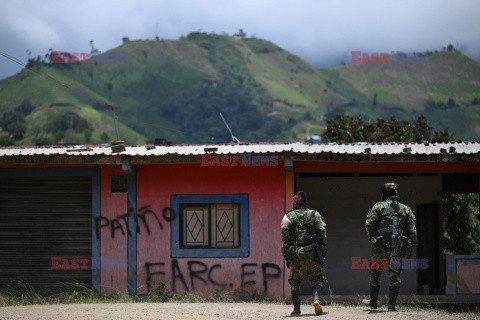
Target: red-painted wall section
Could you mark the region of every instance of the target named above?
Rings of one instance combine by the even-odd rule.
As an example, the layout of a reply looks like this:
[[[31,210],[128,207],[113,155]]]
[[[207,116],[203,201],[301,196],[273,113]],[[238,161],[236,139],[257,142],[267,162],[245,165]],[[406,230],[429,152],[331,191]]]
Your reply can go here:
[[[283,163],[279,162],[278,166],[264,167],[208,167],[195,164],[142,165],[137,167],[137,209],[148,205],[160,218],[163,230],[154,219],[149,221],[150,235],[143,229],[137,236],[137,287],[140,294],[147,292],[147,264],[150,264],[151,284],[164,280],[169,290],[178,293],[189,291],[209,297],[217,289],[226,294],[231,294],[238,289],[242,289],[251,294],[255,291],[259,294],[265,293],[274,298],[282,298],[284,294],[284,264],[281,248],[280,222],[284,214],[285,204],[285,175]],[[171,258],[170,241],[170,223],[163,219],[162,212],[165,207],[170,207],[170,196],[184,194],[249,194],[249,257],[231,258]],[[282,272],[274,278],[275,269],[270,264],[278,266]],[[207,271],[196,274],[195,271],[201,271],[204,267],[196,261],[206,265]],[[242,265],[243,263],[243,286],[242,288]]]

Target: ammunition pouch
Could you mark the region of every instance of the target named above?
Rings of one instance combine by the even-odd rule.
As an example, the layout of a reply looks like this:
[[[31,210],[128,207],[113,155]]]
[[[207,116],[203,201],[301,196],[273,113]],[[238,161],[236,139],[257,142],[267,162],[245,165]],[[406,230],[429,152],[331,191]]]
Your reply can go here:
[[[400,236],[398,239],[397,246],[397,256],[405,258],[409,256],[411,253],[413,249],[411,242],[408,238],[404,236]]]
[[[380,254],[391,251],[390,242],[391,244],[391,237],[387,235],[383,235],[385,236],[371,237],[370,236],[369,243],[370,250],[373,256]],[[397,241],[396,252],[395,256],[400,257],[405,257],[409,256],[413,248],[411,242],[407,237],[403,236],[399,236]]]
[[[305,235],[306,231],[304,231],[305,233],[300,234],[297,238],[297,245],[300,246],[307,246],[311,244],[312,242],[310,238],[312,238],[306,234]]]
[[[316,256],[316,251],[315,253],[313,243],[312,245],[304,246],[297,247],[293,246],[288,247],[283,253],[284,257],[287,262],[287,263],[291,263],[294,260],[300,258],[315,258]]]
[[[299,258],[316,258],[316,254],[315,249],[313,244],[310,245],[301,247],[297,247],[296,250],[296,256]]]
[[[294,246],[289,247],[286,251],[285,258],[288,262],[287,258],[287,254],[288,255],[290,259],[303,258],[309,258],[316,259],[317,257],[314,244],[309,244],[311,245],[294,247]],[[327,253],[327,251],[326,246],[320,246],[320,250],[322,251],[322,256],[325,257]]]
[[[375,237],[370,237],[369,242],[369,247],[371,252],[373,256],[387,252],[391,250],[390,245],[391,240],[390,236],[379,236]]]

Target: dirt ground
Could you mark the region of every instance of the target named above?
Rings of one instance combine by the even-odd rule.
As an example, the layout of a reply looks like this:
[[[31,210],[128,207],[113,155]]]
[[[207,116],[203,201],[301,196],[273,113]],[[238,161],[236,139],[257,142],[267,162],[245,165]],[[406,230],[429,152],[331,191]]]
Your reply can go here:
[[[80,304],[58,305],[43,305],[8,307],[0,308],[0,320],[7,320],[93,320],[137,320],[164,319],[168,320],[187,319],[246,319],[250,320],[277,319],[289,318],[290,313],[293,309],[291,305],[278,304],[232,303],[120,303],[116,304]],[[361,307],[331,306],[324,307],[324,314],[320,316],[315,316],[312,305],[301,305],[302,315],[299,319],[373,319],[377,320],[414,319],[472,319],[473,315],[457,314],[429,311],[401,311],[393,313],[380,310],[373,312]],[[475,319],[480,319],[480,315],[476,315]]]

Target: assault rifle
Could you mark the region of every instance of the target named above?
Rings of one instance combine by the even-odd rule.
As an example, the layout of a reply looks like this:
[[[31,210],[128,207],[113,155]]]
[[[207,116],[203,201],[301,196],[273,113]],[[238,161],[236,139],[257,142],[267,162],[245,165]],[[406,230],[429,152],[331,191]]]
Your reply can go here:
[[[306,240],[310,241],[313,243],[307,247],[311,246],[313,250],[316,254],[318,262],[323,266],[325,265],[324,259],[328,251],[326,245],[323,240],[321,236],[316,233],[315,224],[315,216],[313,216],[311,221],[306,222],[304,225],[307,226],[312,236],[304,236]]]
[[[389,266],[391,269],[392,265],[392,258],[396,256],[397,246],[398,241],[399,237],[399,226],[401,221],[398,210],[399,210],[398,201],[399,201],[399,197],[395,196],[396,197],[391,197],[393,204],[394,213],[393,217],[387,217],[385,218],[392,222],[391,233],[392,231],[391,239],[390,248],[391,246],[391,251],[389,263]]]

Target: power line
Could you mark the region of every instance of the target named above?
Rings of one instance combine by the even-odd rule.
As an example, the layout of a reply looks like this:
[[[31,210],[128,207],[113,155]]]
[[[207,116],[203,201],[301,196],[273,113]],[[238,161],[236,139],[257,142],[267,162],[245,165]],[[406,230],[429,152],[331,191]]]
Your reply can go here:
[[[44,73],[29,67],[20,60],[17,58],[6,53],[0,51],[0,55],[1,55],[14,62],[20,65],[33,72],[35,72],[48,79],[50,79],[63,86],[67,88],[71,89],[69,86],[58,80],[46,73],[44,75]]]

